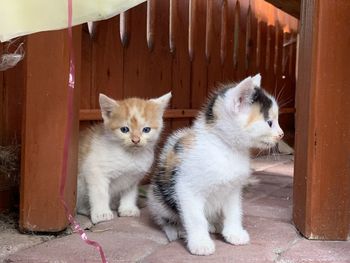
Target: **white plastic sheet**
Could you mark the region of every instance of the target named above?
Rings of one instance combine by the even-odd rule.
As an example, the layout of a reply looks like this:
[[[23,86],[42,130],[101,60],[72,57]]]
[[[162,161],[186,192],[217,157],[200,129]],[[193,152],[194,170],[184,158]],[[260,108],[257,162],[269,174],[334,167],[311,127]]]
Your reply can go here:
[[[16,37],[36,32],[66,28],[68,23],[68,8],[67,0],[0,0],[0,41],[3,42]],[[73,25],[76,25],[88,22],[106,19],[125,11],[147,0],[73,0]]]

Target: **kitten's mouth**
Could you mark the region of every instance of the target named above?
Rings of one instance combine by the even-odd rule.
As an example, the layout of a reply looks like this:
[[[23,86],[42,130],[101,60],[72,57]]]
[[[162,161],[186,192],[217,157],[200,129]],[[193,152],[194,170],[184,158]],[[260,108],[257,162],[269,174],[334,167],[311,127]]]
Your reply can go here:
[[[260,148],[266,148],[266,149],[274,147],[276,144],[276,142],[268,142],[262,141],[258,144],[260,144]]]

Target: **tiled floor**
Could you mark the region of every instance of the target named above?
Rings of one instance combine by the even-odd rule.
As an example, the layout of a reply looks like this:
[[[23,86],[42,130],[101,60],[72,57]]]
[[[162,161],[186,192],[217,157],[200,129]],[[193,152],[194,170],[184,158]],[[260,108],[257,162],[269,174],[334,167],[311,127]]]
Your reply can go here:
[[[112,221],[92,226],[86,218],[80,217],[81,221],[90,228],[87,232],[90,239],[96,240],[103,246],[109,262],[142,262],[153,263],[172,262],[176,263],[185,262],[285,262],[350,262],[350,241],[343,242],[310,241],[301,237],[295,229],[291,222],[292,204],[292,184],[293,164],[292,157],[288,156],[262,158],[254,161],[255,176],[260,180],[259,184],[248,187],[244,193],[244,224],[251,237],[251,243],[246,246],[233,246],[224,242],[220,236],[214,236],[216,247],[215,255],[204,257],[190,255],[186,249],[183,241],[169,243],[161,231],[150,220],[147,208],[143,208],[141,218],[116,218]],[[4,262],[100,262],[98,252],[82,242],[77,234],[73,234],[45,242],[36,242],[29,244],[30,248],[23,249],[24,245],[16,251],[11,251]],[[0,233],[0,245],[2,244]]]

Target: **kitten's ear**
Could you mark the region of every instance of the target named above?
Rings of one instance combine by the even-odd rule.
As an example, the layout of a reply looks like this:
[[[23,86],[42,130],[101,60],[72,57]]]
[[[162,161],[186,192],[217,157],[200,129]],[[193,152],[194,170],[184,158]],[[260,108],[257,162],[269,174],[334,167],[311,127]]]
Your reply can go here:
[[[239,112],[242,107],[243,106],[248,104],[251,102],[251,98],[255,90],[255,85],[253,79],[254,78],[248,77],[242,81],[236,86],[228,91],[225,97],[225,103],[227,107],[235,112]]]
[[[162,110],[165,110],[166,106],[167,107],[172,96],[171,92],[168,93],[160,97],[154,99],[150,99],[150,101],[155,103],[159,105],[160,105]]]
[[[253,83],[256,87],[260,87],[261,85],[261,76],[259,72],[258,74],[257,74],[253,77],[252,78]]]
[[[111,113],[116,106],[118,106],[118,104],[116,101],[101,93],[99,95],[99,102],[102,114],[102,116],[105,121],[109,118]]]

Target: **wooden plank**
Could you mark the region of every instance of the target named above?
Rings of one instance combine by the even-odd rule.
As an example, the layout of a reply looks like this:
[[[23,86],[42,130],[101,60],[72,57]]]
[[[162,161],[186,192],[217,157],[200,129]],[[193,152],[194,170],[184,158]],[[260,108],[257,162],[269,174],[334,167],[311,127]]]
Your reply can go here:
[[[206,13],[207,9],[206,5],[206,1],[198,0],[190,0],[190,7],[189,14],[190,12],[189,47],[189,53],[192,60],[191,69],[191,108],[200,108],[204,102],[207,96],[207,89],[208,85],[207,74],[207,60],[205,54],[205,47],[206,25]]]
[[[246,39],[246,47],[247,55],[248,69],[249,75],[254,75],[259,72],[258,71],[257,64],[256,65],[257,55],[257,40],[258,20],[256,16],[252,7],[251,2],[249,2],[249,6],[248,11],[246,25],[247,23],[247,31],[249,28],[249,34],[247,34]]]
[[[271,93],[273,93],[275,88],[275,74],[274,70],[275,52],[275,39],[276,41],[275,34],[275,27],[271,25],[267,27],[267,35],[266,50],[265,71],[265,75],[263,79],[264,84],[264,88]]]
[[[26,82],[24,102],[24,116],[22,138],[22,157],[20,215],[19,227],[23,231],[36,231],[55,232],[63,230],[67,225],[67,219],[62,205],[59,200],[59,188],[62,165],[64,137],[67,123],[67,105],[69,61],[67,30],[40,33],[31,35],[27,37],[26,59],[25,63],[26,69]],[[68,172],[66,185],[65,198],[70,209],[74,212],[75,202],[77,167],[79,97],[81,46],[81,26],[74,28],[74,35],[76,66],[76,85],[74,91],[74,112],[68,163]]]
[[[222,35],[224,32],[224,37],[221,49],[222,49],[223,62],[223,71],[222,76],[223,82],[233,82],[235,79],[235,73],[233,60],[234,40],[234,21],[235,5],[235,1],[231,1],[225,0],[222,7],[223,18],[222,25]]]
[[[266,70],[266,66],[265,68],[266,63],[267,37],[267,25],[265,22],[261,21],[258,24],[258,34],[257,59],[257,63],[258,71],[261,73],[262,77],[262,86],[266,88],[267,82],[267,76],[268,72]]]
[[[146,24],[147,18],[147,3],[144,3],[130,10],[131,14],[130,23],[130,39],[128,47],[124,51],[124,97],[132,97],[132,96],[148,98],[162,95],[171,90],[171,69],[172,57],[169,48],[169,26],[164,27],[169,23],[169,1],[156,1],[152,6],[155,10],[148,13],[157,17],[149,19],[155,21],[152,25],[152,37],[154,41],[152,45],[152,49],[149,49],[147,43],[147,28]]]
[[[124,97],[123,90],[123,46],[121,41],[119,32],[120,28],[119,23],[119,16],[107,20],[99,21],[96,26],[96,30],[92,45],[92,87],[92,95],[91,100],[92,108],[99,108],[99,92],[119,100]]]
[[[281,0],[266,0],[264,1],[268,2],[276,7],[293,16],[299,19],[300,18],[300,14],[301,0],[287,0],[289,1]]]
[[[171,67],[172,77],[171,83],[172,97],[172,109],[177,109],[190,108],[191,84],[191,63],[188,50],[188,34],[184,34],[184,32],[188,32],[189,24],[189,0],[170,0],[170,8],[169,21],[171,29],[169,33],[170,39],[169,47],[172,54],[172,63]],[[171,127],[173,130],[184,127],[189,125],[189,121],[186,119],[177,119],[171,121]]]
[[[234,52],[236,76],[236,80],[241,80],[246,77],[248,72],[246,50],[246,22],[247,10],[245,2],[241,0],[237,0],[236,4],[235,13],[235,48]]]
[[[207,70],[207,94],[210,94],[211,91],[216,89],[222,80],[222,72],[221,47],[221,39],[223,38],[221,30],[222,16],[223,16],[222,9],[222,0],[207,0],[207,12],[206,16],[207,20],[206,27],[206,48]]]
[[[81,49],[82,54],[81,65],[82,72],[84,72],[84,74],[82,74],[81,83],[80,109],[90,109],[92,106],[91,102],[92,94],[92,43],[93,41],[91,36],[90,36],[87,24],[83,24],[85,25],[82,25],[82,45]]]
[[[164,114],[164,118],[169,119],[193,118],[196,117],[199,111],[198,109],[168,109],[170,110],[166,110]],[[102,120],[101,113],[101,111],[96,109],[92,110],[90,110],[82,109],[81,111],[80,109],[79,117],[80,121],[98,121]],[[280,109],[280,114],[290,114],[295,112],[295,108],[284,108]]]
[[[3,79],[3,71],[0,71],[0,108],[0,127],[3,127],[4,123],[4,97],[3,92],[4,94]],[[4,142],[4,129],[0,128],[0,144],[3,144]],[[3,53],[3,43],[0,43],[0,57]]]
[[[198,110],[194,109],[170,109],[165,111],[164,118],[173,119],[188,118],[192,118],[196,116],[198,112]],[[102,120],[101,114],[101,110],[80,110],[80,121],[87,121]]]
[[[350,123],[343,113],[350,112],[350,79],[349,48],[350,36],[348,28],[348,15],[350,11],[350,2],[346,0],[333,1],[305,0],[302,5],[298,80],[296,96],[296,145],[293,207],[293,219],[296,226],[303,235],[311,239],[346,240],[349,234],[350,210],[350,168],[349,164],[350,148]],[[336,17],[338,26],[334,27],[334,17]]]

